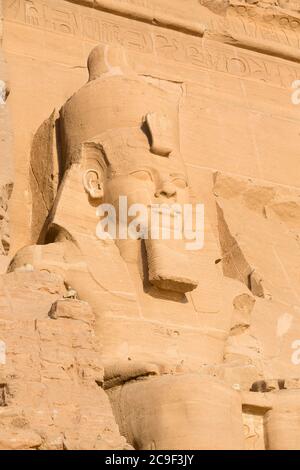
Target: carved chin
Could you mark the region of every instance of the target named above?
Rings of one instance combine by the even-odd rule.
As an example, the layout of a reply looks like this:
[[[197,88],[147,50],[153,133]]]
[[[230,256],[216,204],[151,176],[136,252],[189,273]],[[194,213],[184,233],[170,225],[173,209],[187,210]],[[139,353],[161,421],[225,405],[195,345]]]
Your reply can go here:
[[[150,239],[146,241],[146,245],[149,274],[149,280],[152,285],[160,289],[176,292],[183,294],[192,291],[198,287],[198,281],[192,271],[187,254],[173,249],[167,246],[165,242]]]
[[[184,294],[192,291],[198,287],[198,281],[191,279],[186,278],[182,278],[179,276],[170,275],[161,273],[156,273],[156,277],[150,279],[151,284],[157,288],[169,291],[176,292]]]

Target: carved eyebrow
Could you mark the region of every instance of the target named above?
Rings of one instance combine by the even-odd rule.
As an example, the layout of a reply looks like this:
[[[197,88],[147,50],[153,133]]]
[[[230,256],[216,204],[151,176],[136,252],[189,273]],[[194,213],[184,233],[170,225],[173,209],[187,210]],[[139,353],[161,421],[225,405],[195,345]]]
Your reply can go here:
[[[154,180],[154,178],[151,171],[148,169],[142,168],[140,169],[135,170],[131,172],[130,171],[130,175],[132,175],[136,173],[143,172],[149,173],[148,174],[151,178],[153,182]]]
[[[187,177],[184,174],[180,173],[172,173],[171,172],[170,177],[175,178],[179,178],[184,180],[187,181]]]

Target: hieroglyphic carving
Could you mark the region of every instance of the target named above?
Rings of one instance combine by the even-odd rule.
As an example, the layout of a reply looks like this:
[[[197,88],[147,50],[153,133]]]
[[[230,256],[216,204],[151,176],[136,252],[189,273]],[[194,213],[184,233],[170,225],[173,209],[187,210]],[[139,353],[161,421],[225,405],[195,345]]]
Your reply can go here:
[[[254,409],[249,408],[245,408],[243,414],[243,422],[244,426],[245,440],[246,450],[265,450],[264,437],[264,418],[262,413],[260,413]]]
[[[120,25],[114,22],[108,21],[101,21],[85,15],[82,19],[82,32],[84,37],[94,41],[110,44],[119,44],[128,49],[132,49],[138,52],[146,53],[150,53],[153,51],[153,47],[151,35],[145,32],[139,30],[124,28]]]
[[[182,70],[186,66],[198,69],[206,69],[229,74],[247,79],[261,80],[282,87],[290,87],[292,82],[300,76],[300,67],[280,59],[270,57],[250,51],[243,50],[211,40],[194,37],[149,26],[146,28],[137,24],[130,26],[121,18],[117,19],[112,15],[75,7],[64,2],[56,3],[52,5],[46,4],[45,0],[5,0],[5,19],[56,33],[79,37],[86,41],[108,44],[119,44],[127,49],[146,54],[153,54],[161,61],[169,61],[180,64]],[[251,31],[248,23],[248,33],[253,35],[262,34],[262,30],[257,34],[257,28]],[[238,26],[234,19],[231,23],[239,31],[244,23]],[[265,34],[271,34],[272,29],[266,30]]]
[[[169,34],[154,33],[154,45],[157,55],[164,59],[175,61],[179,63],[220,72],[226,73],[244,78],[259,80],[283,87],[290,87],[292,82],[300,73],[300,68],[289,64],[288,62],[277,59],[269,59],[250,51],[241,51],[229,46],[218,44],[212,41],[207,41],[204,43],[200,40],[196,41],[180,40],[173,35]]]
[[[281,9],[271,8],[261,8],[251,5],[239,4],[227,5],[223,16],[210,14],[201,19],[203,33],[201,34],[201,28],[192,20],[189,25],[187,20],[180,22],[178,14],[176,26],[176,19],[156,16],[155,11],[165,11],[159,4],[151,3],[147,0],[114,0],[111,7],[108,11],[124,16],[133,15],[135,19],[152,24],[158,24],[173,29],[184,30],[197,37],[201,36],[206,31],[214,34],[223,33],[228,35],[237,34],[258,40],[262,47],[268,55],[268,46],[263,47],[264,41],[269,41],[275,44],[288,46],[294,48],[299,48],[300,40],[300,16]],[[35,0],[6,0],[7,9],[15,12],[17,16],[23,16],[27,24],[44,27],[48,29],[74,35],[76,30],[81,31],[83,37],[100,41],[102,28],[97,19],[89,15],[82,17],[78,12],[76,5],[69,5],[73,10],[66,10],[66,2],[59,7],[53,5],[49,6],[45,1],[42,6]],[[102,10],[102,2],[89,6],[95,6],[98,10]],[[140,48],[140,41],[145,44],[145,39],[138,38],[138,43]],[[67,0],[70,4],[76,4],[76,0]],[[123,12],[122,5],[129,5]],[[273,55],[282,56],[278,50],[278,54],[274,53]],[[122,44],[126,46],[126,38]],[[147,9],[149,13],[142,14]],[[178,6],[174,5],[175,11]],[[136,12],[133,7],[138,8]],[[106,10],[105,3],[103,8]]]
[[[7,0],[5,3],[5,17],[10,20],[20,22],[35,27],[62,34],[81,37],[82,39],[111,44],[115,43],[120,44],[129,49],[135,50],[139,52],[152,52],[152,42],[150,34],[139,29],[124,27],[120,23],[98,18],[88,12],[80,13],[78,9],[62,3],[55,5],[50,5],[44,1],[40,2],[31,0]]]
[[[238,33],[242,33],[252,38],[263,40],[267,40],[295,47],[299,47],[300,41],[300,16],[299,18],[292,16],[287,13],[280,13],[273,9],[264,9],[259,15],[259,11],[250,6],[239,5],[238,7],[229,9],[227,17],[227,26],[230,31]]]
[[[231,6],[229,10],[231,15],[239,16],[251,21],[255,20],[267,25],[272,25],[278,27],[278,26],[287,29],[300,31],[300,19],[299,15],[288,13],[290,12],[277,9],[271,7],[267,8],[258,8],[257,6],[249,5],[238,5],[236,6]]]
[[[300,26],[300,17],[295,13],[287,9],[279,9],[271,6],[262,8],[256,5],[239,3],[235,2],[232,5],[229,1],[219,0],[205,0],[199,3],[206,7],[215,13],[224,13],[222,14],[207,14],[203,17],[203,10],[199,10],[199,19],[209,31],[218,32],[225,30],[229,32],[235,31],[237,28],[241,28],[243,33],[250,37],[254,37],[260,40],[266,39],[292,46],[297,46],[299,40]],[[118,0],[111,9],[118,14],[118,4],[122,10],[122,4],[135,5],[149,10],[149,14],[154,11],[169,12],[160,2],[137,0]],[[189,16],[192,21],[198,10],[191,1],[191,11],[190,15],[186,12],[189,0],[187,2],[178,4],[175,1],[172,5],[172,11],[177,12],[177,20],[179,21],[180,13]],[[145,22],[145,17],[136,11],[135,18]],[[190,28],[190,32],[195,35],[199,35],[197,28],[193,30],[193,24],[191,23]],[[75,4],[77,0],[67,0]],[[100,10],[102,3],[100,0],[98,5]],[[176,24],[173,24],[172,29],[176,29]],[[179,22],[177,30],[180,28]]]

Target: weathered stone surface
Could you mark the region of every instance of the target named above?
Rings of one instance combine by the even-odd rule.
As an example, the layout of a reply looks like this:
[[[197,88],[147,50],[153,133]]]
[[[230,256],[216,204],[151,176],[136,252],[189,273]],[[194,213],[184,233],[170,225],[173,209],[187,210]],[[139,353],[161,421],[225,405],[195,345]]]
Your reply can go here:
[[[300,449],[300,320],[300,161],[299,157],[300,55],[300,6],[297,0],[69,0],[0,0],[0,449],[8,449]],[[103,221],[108,210],[117,220],[108,237]],[[186,231],[179,220],[188,204],[192,222]],[[137,224],[135,218],[137,205],[145,212]],[[124,197],[131,212],[124,220]],[[128,227],[135,232],[135,238],[123,236]]]
[[[12,136],[11,122],[8,107],[7,99],[9,94],[8,67],[2,45],[3,43],[3,3],[1,0],[0,5],[0,273],[4,272],[8,262],[7,257],[10,247],[10,235],[9,222],[8,203],[12,193],[13,185],[13,163],[11,142]]]
[[[103,368],[100,348],[94,334],[94,317],[90,308],[85,302],[62,299],[65,289],[61,279],[48,273],[36,272],[4,275],[1,280],[3,287],[2,299],[8,302],[7,312],[1,308],[0,319],[0,337],[6,346],[5,364],[0,365],[0,449],[50,449],[54,450],[73,449],[123,449],[126,443],[119,433],[107,397],[101,387],[103,380]]]

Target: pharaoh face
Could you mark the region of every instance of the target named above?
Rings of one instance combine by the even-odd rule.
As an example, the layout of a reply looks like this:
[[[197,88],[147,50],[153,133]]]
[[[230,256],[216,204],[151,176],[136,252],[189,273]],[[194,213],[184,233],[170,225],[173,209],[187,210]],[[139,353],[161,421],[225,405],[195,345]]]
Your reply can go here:
[[[148,255],[149,279],[152,284],[162,289],[178,291],[184,293],[195,288],[198,283],[189,276],[188,261],[183,249],[184,241],[173,236],[175,211],[189,202],[189,189],[184,167],[179,154],[171,151],[168,155],[157,154],[167,150],[167,145],[161,146],[155,141],[156,153],[153,152],[153,139],[139,128],[130,128],[106,133],[95,140],[98,147],[98,161],[94,158],[95,162],[92,167],[86,170],[84,178],[85,187],[91,198],[101,198],[104,203],[113,206],[116,211],[118,224],[120,224],[120,204],[126,198],[126,205],[128,209],[138,205],[143,207],[147,216],[147,236],[145,242]],[[169,210],[170,220],[170,237],[162,240],[160,236],[164,227],[165,219],[158,217],[154,223],[157,224],[156,237],[154,237],[152,214],[153,206],[159,211],[163,208]],[[133,244],[137,245],[138,240],[117,240],[116,241],[124,258],[129,261]],[[128,223],[132,222],[131,215],[129,211]]]
[[[106,200],[115,205],[120,196],[127,196],[129,204],[144,204],[148,207],[154,204],[183,204],[188,202],[188,185],[186,175],[180,168],[176,169],[168,161],[164,168],[160,168],[155,165],[138,165],[133,167],[128,174],[124,175],[116,176],[106,181],[105,188]]]
[[[98,183],[99,187],[105,186],[104,197],[105,201],[110,203],[115,204],[120,196],[127,196],[130,204],[138,203],[147,205],[164,203],[169,204],[177,203],[182,204],[188,202],[188,184],[184,166],[178,151],[167,150],[168,144],[166,143],[160,147],[150,132],[137,128],[129,128],[105,133],[96,139],[102,151],[99,163],[102,170],[99,175],[91,169],[87,176],[86,182],[91,181],[90,188]],[[169,151],[168,155],[159,153]]]

